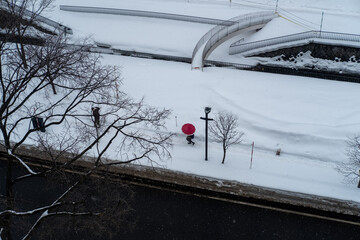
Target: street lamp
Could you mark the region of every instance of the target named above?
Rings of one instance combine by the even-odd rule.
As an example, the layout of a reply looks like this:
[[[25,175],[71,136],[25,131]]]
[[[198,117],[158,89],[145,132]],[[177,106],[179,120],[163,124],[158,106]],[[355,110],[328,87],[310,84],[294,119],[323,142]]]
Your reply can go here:
[[[204,111],[207,115],[208,114],[211,112],[211,107],[205,107]]]
[[[208,118],[208,115],[211,111],[211,107],[205,107],[204,111],[205,113],[205,118],[201,117],[200,118],[200,119],[205,120],[205,159],[207,162],[208,158],[208,121],[212,121],[214,119]]]

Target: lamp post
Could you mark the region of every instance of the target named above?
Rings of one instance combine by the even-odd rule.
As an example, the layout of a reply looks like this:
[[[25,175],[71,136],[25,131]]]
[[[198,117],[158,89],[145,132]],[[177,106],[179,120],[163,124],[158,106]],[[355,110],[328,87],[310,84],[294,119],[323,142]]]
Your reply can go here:
[[[207,162],[208,158],[208,121],[212,121],[214,119],[208,118],[208,115],[211,111],[211,107],[205,107],[204,111],[205,113],[205,118],[201,117],[200,118],[200,119],[205,120],[205,159]]]

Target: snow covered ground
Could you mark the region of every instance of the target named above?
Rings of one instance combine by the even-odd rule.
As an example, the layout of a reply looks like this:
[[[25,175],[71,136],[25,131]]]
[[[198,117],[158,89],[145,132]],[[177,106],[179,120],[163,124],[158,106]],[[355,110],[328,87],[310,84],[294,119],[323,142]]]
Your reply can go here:
[[[173,159],[163,164],[166,168],[204,176],[237,181],[251,184],[360,202],[360,192],[355,185],[348,185],[343,182],[343,176],[336,170],[337,164],[347,161],[345,153],[347,139],[360,131],[360,109],[356,108],[360,98],[360,84],[339,82],[310,78],[216,68],[207,68],[203,71],[191,71],[190,64],[118,56],[104,55],[103,63],[121,66],[124,81],[123,90],[136,98],[144,96],[147,103],[160,107],[166,107],[173,111],[172,118],[167,121],[168,130],[177,133],[172,151]],[[198,40],[214,26],[157,19],[97,14],[76,13],[60,11],[58,5],[75,5],[119,8],[172,13],[221,19],[227,19],[251,12],[275,9],[276,0],[233,0],[231,6],[227,0],[110,0],[103,1],[88,0],[57,0],[51,18],[73,28],[74,38],[91,35],[95,41],[104,42],[120,49],[150,52],[190,57]],[[324,30],[360,34],[360,3],[356,0],[279,0],[279,6],[288,16],[292,14],[297,23],[281,18],[276,18],[263,29],[255,34],[246,34],[247,40],[252,41],[287,34],[305,31],[301,23],[314,22],[313,26],[320,26],[321,12],[325,11]],[[213,107],[209,117],[214,117],[213,113],[226,110],[239,116],[240,128],[245,134],[244,140],[241,145],[230,148],[225,163],[221,164],[222,151],[221,146],[213,142],[209,142],[209,161],[204,161],[204,122],[199,118],[204,116],[205,106]],[[195,146],[188,145],[180,128],[185,122],[196,125]],[[212,54],[211,58],[218,60],[228,59],[226,42]],[[255,142],[253,165],[250,170],[251,142]],[[274,154],[279,147],[282,151],[280,157]]]

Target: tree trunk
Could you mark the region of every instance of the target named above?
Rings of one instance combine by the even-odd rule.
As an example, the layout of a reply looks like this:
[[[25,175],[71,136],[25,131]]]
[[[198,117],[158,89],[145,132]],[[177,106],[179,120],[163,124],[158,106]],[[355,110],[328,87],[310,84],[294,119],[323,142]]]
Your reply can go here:
[[[27,65],[26,55],[24,47],[25,46],[21,43],[20,42],[21,56],[23,63],[25,69],[28,69],[28,63]]]
[[[51,80],[50,82],[52,87],[53,93],[56,95],[57,94],[55,86],[53,81]]]
[[[222,164],[224,164],[226,155],[226,149],[225,142],[223,142],[223,155]]]
[[[3,79],[2,81],[2,64],[1,53],[0,56],[0,81],[2,84]],[[1,47],[0,49],[1,51]]]
[[[52,87],[53,93],[56,95],[57,94],[54,82],[54,80],[51,75],[48,75],[49,81]]]
[[[8,156],[7,159],[6,183],[6,209],[9,210],[13,210],[14,208],[14,198],[13,189],[12,176],[13,160],[11,156]],[[10,230],[11,228],[11,214],[5,214],[1,220],[1,225],[4,229],[3,230],[2,239],[6,240],[10,240],[12,239]]]
[[[14,204],[13,183],[13,175],[12,177],[13,169],[13,161],[14,161],[13,157],[8,154],[6,158],[7,160],[7,165],[5,183],[5,206],[7,210],[14,210]],[[12,240],[10,228],[11,230],[11,214],[6,214],[0,218],[0,225],[3,229],[2,236],[0,236],[4,240]],[[10,142],[9,137],[7,137],[6,129],[2,124],[2,122],[0,122],[0,127],[4,137],[5,146],[7,150],[11,149],[11,146]]]

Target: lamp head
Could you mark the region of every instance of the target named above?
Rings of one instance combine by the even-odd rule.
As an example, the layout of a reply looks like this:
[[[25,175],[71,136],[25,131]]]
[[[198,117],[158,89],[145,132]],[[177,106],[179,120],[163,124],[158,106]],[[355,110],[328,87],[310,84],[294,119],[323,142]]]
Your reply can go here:
[[[204,112],[205,110],[206,115],[207,114],[211,112],[211,107],[205,107]]]

